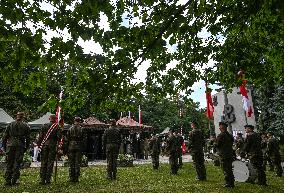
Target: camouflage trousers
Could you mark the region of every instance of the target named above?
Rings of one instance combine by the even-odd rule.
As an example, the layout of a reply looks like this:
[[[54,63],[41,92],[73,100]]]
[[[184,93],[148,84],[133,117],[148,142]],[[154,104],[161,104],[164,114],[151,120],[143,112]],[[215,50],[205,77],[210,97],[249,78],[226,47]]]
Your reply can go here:
[[[171,173],[173,174],[177,174],[178,168],[179,168],[178,163],[178,152],[171,152],[169,156],[169,161],[171,169]]]
[[[250,156],[250,161],[255,169],[257,170],[257,174],[258,184],[263,185],[267,184],[266,183],[266,176],[263,165],[263,156],[261,155],[252,155],[254,156]]]
[[[278,155],[271,157],[271,160],[276,170],[276,174],[278,177],[282,177],[283,171],[281,164],[281,155]]]
[[[69,149],[68,157],[69,167],[69,175],[70,181],[75,182],[77,182],[80,175],[80,169],[82,157],[82,154],[80,149]]]
[[[225,184],[228,185],[233,186],[234,184],[234,178],[232,166],[233,158],[221,158],[220,163],[221,161],[221,167],[223,171],[225,178]]]
[[[42,147],[41,156],[41,160],[40,175],[41,181],[44,183],[50,183],[51,178],[53,171],[54,163],[56,156],[56,146],[52,146],[46,145]]]
[[[107,144],[106,147],[106,151],[107,167],[107,177],[110,179],[116,179],[117,167],[117,162],[119,150],[119,145],[115,144]]]
[[[202,152],[200,153],[196,153],[192,154],[193,164],[194,164],[197,175],[197,178],[200,180],[205,180],[206,178],[206,169],[204,163],[205,162],[204,158],[204,154]]]
[[[158,169],[159,165],[159,154],[153,154],[151,155],[152,161],[153,169]]]
[[[6,182],[14,184],[19,179],[20,175],[20,168],[23,161],[24,149],[23,147],[19,146],[8,146],[7,149],[7,158],[6,162],[7,164],[4,179],[5,177]],[[11,181],[12,179],[12,183]]]
[[[178,150],[178,164],[179,168],[181,168],[183,164],[182,159],[182,149]]]

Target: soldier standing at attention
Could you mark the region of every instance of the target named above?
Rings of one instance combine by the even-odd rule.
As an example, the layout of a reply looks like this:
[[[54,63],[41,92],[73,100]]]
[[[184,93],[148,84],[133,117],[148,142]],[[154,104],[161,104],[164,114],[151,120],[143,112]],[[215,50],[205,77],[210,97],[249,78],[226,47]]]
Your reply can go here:
[[[21,164],[23,161],[24,152],[29,148],[30,140],[30,128],[28,124],[24,122],[23,121],[24,117],[24,113],[22,112],[18,112],[16,116],[16,121],[13,122],[8,125],[4,133],[3,140],[3,144],[4,150],[6,153],[7,159],[6,161],[7,163],[5,175],[4,177],[6,181],[5,184],[7,186],[15,185],[20,176],[20,170]]]
[[[184,140],[181,134],[182,133],[177,133],[177,140],[178,138],[180,148],[178,150],[178,164],[179,168],[182,168],[183,163],[182,160],[182,146],[184,142]]]
[[[144,156],[146,157],[143,157],[147,160],[148,160],[149,152],[149,140],[150,139],[146,138],[144,140]]]
[[[215,146],[216,144],[217,151],[220,157],[221,167],[223,171],[225,178],[225,182],[224,187],[233,188],[234,186],[234,177],[232,168],[232,164],[234,155],[233,150],[233,145],[234,139],[232,135],[227,131],[227,124],[223,122],[219,122],[219,128],[221,132],[218,136],[217,135]]]
[[[257,172],[258,184],[261,185],[267,186],[266,181],[266,176],[263,165],[263,157],[261,147],[261,139],[260,135],[254,132],[254,126],[250,125],[246,125],[245,127],[247,135],[245,140],[245,144],[244,149],[248,156],[250,161],[252,164],[255,169],[256,167]]]
[[[117,167],[117,160],[119,152],[119,148],[121,143],[121,137],[119,129],[116,126],[116,121],[114,120],[112,121],[111,122],[111,126],[107,129],[105,131],[103,135],[103,148],[106,152],[107,166],[107,179],[111,180],[115,180],[116,179]]]
[[[79,179],[80,173],[80,167],[82,158],[83,142],[84,138],[83,131],[82,127],[80,125],[81,121],[81,117],[75,117],[73,126],[68,130],[66,137],[66,144],[68,147],[68,151],[69,171],[69,181],[72,182],[79,182],[78,177]]]
[[[56,122],[56,115],[52,114],[49,116],[50,123],[44,124],[41,129],[39,136],[38,143],[37,141],[38,146],[41,150],[41,159],[40,176],[41,180],[40,183],[41,185],[50,184],[53,171],[54,162],[56,158],[57,143],[61,136],[58,124]]]
[[[169,135],[167,142],[166,151],[169,155],[169,161],[171,168],[171,173],[173,174],[177,174],[178,168],[178,148],[180,147],[178,139],[175,134],[171,131],[170,130]]]
[[[268,140],[267,133],[262,133],[261,136],[262,141],[261,142],[261,148],[263,156],[263,167],[266,172],[266,168],[268,162],[269,165],[269,171],[274,171],[274,167],[270,157],[268,156],[267,151]]]
[[[205,139],[203,134],[201,130],[197,128],[197,124],[196,122],[192,122],[191,124],[191,128],[193,129],[189,134],[189,142],[188,146],[189,148],[189,152],[191,153],[193,161],[193,163],[195,167],[197,175],[196,180],[202,181],[206,180],[206,169],[204,163],[205,162],[204,158],[204,154],[203,149],[205,145]]]
[[[158,170],[159,164],[159,157],[161,149],[161,146],[160,141],[157,136],[153,135],[149,142],[149,147],[150,153],[152,160],[153,168],[154,170]]]
[[[279,150],[279,144],[278,140],[275,137],[274,138],[272,133],[269,133],[267,134],[268,138],[267,149],[267,153],[276,169],[276,175],[279,177],[281,177],[283,172],[283,170],[281,166],[281,156]]]

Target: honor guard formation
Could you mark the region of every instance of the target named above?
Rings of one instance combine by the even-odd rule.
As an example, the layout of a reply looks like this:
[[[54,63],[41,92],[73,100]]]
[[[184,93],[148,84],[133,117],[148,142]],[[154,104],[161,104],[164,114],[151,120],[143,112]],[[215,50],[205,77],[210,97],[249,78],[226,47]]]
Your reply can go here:
[[[159,157],[165,155],[169,156],[169,167],[171,174],[176,175],[183,165],[182,156],[186,151],[191,155],[196,172],[196,180],[201,181],[207,181],[207,176],[205,164],[205,158],[210,158],[216,166],[220,166],[224,174],[224,187],[229,188],[235,188],[235,181],[253,183],[267,187],[267,182],[265,170],[268,162],[270,170],[275,170],[276,176],[281,177],[283,172],[281,165],[281,159],[278,140],[274,137],[272,133],[258,133],[254,131],[254,126],[250,125],[245,125],[245,138],[242,133],[237,133],[235,138],[227,130],[228,125],[224,122],[219,122],[220,135],[212,136],[207,142],[202,129],[198,127],[198,123],[194,121],[189,125],[193,130],[189,132],[187,144],[185,148],[185,141],[181,133],[171,130],[164,136],[155,135],[153,134],[148,138],[143,139],[143,143],[145,159],[148,159],[148,153],[151,157],[152,161],[153,170],[159,170]],[[55,115],[51,114],[49,118],[49,123],[43,125],[36,139],[33,143],[36,148],[36,155],[40,154],[39,184],[42,185],[50,184],[54,170],[54,166],[57,162],[59,152],[68,156],[69,166],[69,181],[73,183],[79,183],[81,162],[86,144],[86,134],[81,126],[82,120],[80,117],[75,117],[73,125],[68,130],[64,136]],[[30,145],[30,136],[31,130],[28,124],[24,122],[25,114],[19,111],[16,116],[16,120],[7,125],[2,141],[4,150],[6,155],[5,186],[13,186],[17,184],[20,177],[20,170],[24,154],[28,149]],[[102,136],[103,151],[105,152],[107,163],[106,171],[108,180],[116,180],[117,176],[117,162],[120,149],[123,145],[127,145],[122,139],[122,135],[116,124],[116,120],[111,120],[108,128],[106,128]],[[35,156],[32,161],[38,161]]]

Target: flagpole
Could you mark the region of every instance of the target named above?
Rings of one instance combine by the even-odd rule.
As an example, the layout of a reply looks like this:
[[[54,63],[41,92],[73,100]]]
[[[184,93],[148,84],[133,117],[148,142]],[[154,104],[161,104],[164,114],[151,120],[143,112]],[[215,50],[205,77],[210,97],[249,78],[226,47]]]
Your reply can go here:
[[[141,108],[139,104],[139,125],[141,128]]]
[[[57,180],[57,175],[58,161],[58,142],[57,140],[56,147],[56,153],[55,166],[54,179],[55,185]]]
[[[57,115],[57,122],[58,128],[60,128],[61,114],[61,110],[60,103],[62,99],[63,93],[63,91],[61,87],[61,91],[59,95],[59,102],[57,108],[56,117]],[[56,151],[55,164],[54,179],[55,184],[57,180],[57,176],[58,160],[58,150],[59,150],[58,146],[59,144],[57,139],[56,146]],[[64,125],[63,123],[63,128],[61,129],[64,129]],[[61,130],[60,132],[60,137],[61,135]]]

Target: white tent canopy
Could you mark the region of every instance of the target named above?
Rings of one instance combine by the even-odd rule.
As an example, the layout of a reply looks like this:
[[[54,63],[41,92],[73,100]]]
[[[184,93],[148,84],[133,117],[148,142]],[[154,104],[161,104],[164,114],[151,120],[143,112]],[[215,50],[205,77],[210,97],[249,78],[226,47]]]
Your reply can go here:
[[[170,130],[170,128],[168,127],[164,129],[160,134],[167,134]]]
[[[37,125],[35,124],[42,125],[50,122],[49,118],[52,113],[48,112],[47,113],[38,119],[28,123],[28,124],[33,125]]]
[[[50,119],[50,115],[53,113],[48,112],[47,113],[38,119],[28,123],[30,126],[30,127],[35,129],[39,128],[43,125],[50,122],[49,117]],[[65,129],[70,127],[70,125],[69,124],[65,124],[64,122],[64,127]]]
[[[5,123],[9,123],[14,121],[14,119],[9,115],[1,108],[0,109],[0,122]]]

